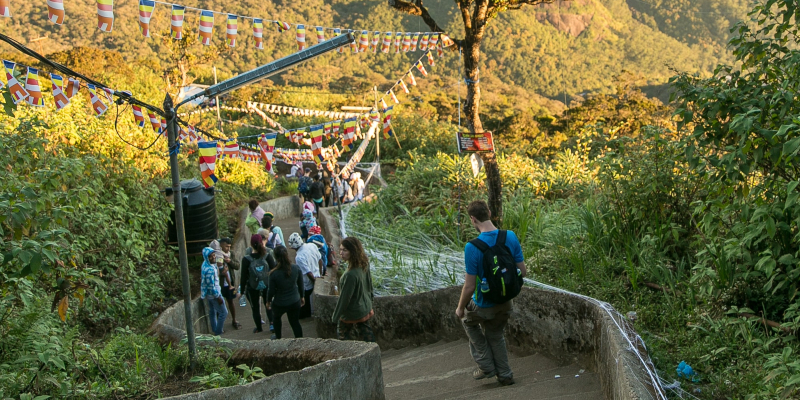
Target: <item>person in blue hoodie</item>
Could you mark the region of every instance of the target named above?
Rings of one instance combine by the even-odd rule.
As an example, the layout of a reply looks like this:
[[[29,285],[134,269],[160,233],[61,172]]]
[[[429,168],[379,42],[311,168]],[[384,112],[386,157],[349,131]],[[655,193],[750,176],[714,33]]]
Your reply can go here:
[[[223,296],[221,292],[218,269],[215,264],[215,251],[212,247],[207,247],[202,250],[204,261],[201,268],[201,295],[203,299],[207,300],[208,306],[208,316],[213,334],[218,336],[223,333],[223,326],[228,314]]]

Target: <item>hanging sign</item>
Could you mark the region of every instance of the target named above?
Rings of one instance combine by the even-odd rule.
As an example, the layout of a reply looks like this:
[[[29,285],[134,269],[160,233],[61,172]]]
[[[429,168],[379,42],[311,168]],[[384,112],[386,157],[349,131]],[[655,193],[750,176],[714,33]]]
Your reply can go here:
[[[475,133],[463,132],[458,132],[458,146],[459,152],[489,152],[494,151],[492,132]]]

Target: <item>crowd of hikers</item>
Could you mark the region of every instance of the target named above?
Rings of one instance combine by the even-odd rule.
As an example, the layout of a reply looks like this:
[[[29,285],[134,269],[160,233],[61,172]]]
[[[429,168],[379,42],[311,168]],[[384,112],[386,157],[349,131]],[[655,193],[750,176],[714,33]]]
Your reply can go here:
[[[223,334],[223,325],[230,312],[233,329],[241,329],[233,302],[238,296],[241,306],[250,301],[255,333],[263,332],[267,322],[262,319],[261,309],[263,305],[272,339],[282,339],[282,318],[285,314],[295,338],[304,336],[300,320],[313,315],[312,295],[316,280],[326,276],[329,271],[338,271],[337,263],[347,264],[339,282],[339,297],[331,319],[337,326],[337,339],[375,342],[375,336],[369,322],[374,317],[373,302],[373,287],[368,258],[360,241],[354,237],[344,238],[339,246],[338,259],[328,244],[317,221],[319,208],[337,203],[328,201],[329,179],[319,175],[313,178],[305,193],[300,192],[304,202],[299,226],[301,233],[292,233],[286,241],[281,229],[273,224],[274,215],[261,209],[257,200],[250,201],[250,211],[246,224],[254,234],[250,238],[250,245],[239,263],[231,254],[231,239],[225,238],[213,241],[203,252],[201,295],[207,301],[211,329],[215,335]],[[465,279],[455,313],[463,326],[469,340],[469,350],[477,366],[472,376],[476,380],[495,377],[502,386],[514,384],[513,374],[509,365],[504,333],[513,309],[511,300],[520,292],[526,272],[520,243],[513,231],[500,230],[493,224],[488,206],[485,201],[474,201],[468,207],[470,222],[480,235],[465,245]],[[240,291],[238,291],[230,270],[240,270]],[[288,249],[295,250],[293,264]]]
[[[213,335],[221,335],[229,314],[231,327],[238,330],[243,325],[237,320],[235,302],[239,298],[239,307],[245,307],[249,301],[255,327],[253,333],[263,332],[268,324],[272,339],[281,339],[284,314],[296,338],[304,336],[300,320],[313,316],[312,296],[316,280],[326,276],[329,270],[336,270],[337,260],[346,263],[348,267],[340,279],[341,295],[333,316],[340,332],[340,338],[375,341],[367,321],[373,314],[371,302],[373,297],[368,261],[360,242],[354,238],[346,238],[339,247],[338,259],[316,220],[320,208],[363,199],[364,184],[358,173],[349,175],[352,186],[358,189],[354,195],[346,181],[347,191],[337,199],[331,186],[343,184],[337,179],[333,180],[321,173],[310,178],[310,169],[299,180],[300,195],[303,202],[299,227],[300,233],[293,233],[286,239],[280,227],[274,224],[274,214],[263,209],[255,198],[249,202],[249,214],[244,222],[251,234],[249,245],[239,262],[231,254],[231,238],[214,239],[203,251],[204,262],[201,271],[201,295],[208,303],[208,316]],[[238,286],[231,269],[240,271]],[[294,250],[294,263],[291,259],[289,249]]]

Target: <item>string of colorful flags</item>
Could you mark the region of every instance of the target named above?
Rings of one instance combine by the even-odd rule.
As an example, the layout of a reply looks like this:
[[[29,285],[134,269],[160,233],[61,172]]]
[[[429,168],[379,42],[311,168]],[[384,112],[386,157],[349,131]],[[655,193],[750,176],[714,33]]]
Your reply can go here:
[[[138,22],[142,35],[148,38],[152,37],[150,25],[157,6],[161,5],[168,10],[170,18],[170,36],[176,40],[181,40],[185,37],[184,24],[187,11],[199,12],[198,36],[202,45],[211,45],[216,16],[222,16],[225,22],[226,44],[230,47],[236,47],[240,27],[239,20],[251,20],[253,38],[256,49],[263,50],[263,37],[265,24],[274,26],[278,33],[290,31],[294,26],[295,38],[299,50],[306,49],[306,24],[296,23],[275,19],[267,19],[220,11],[209,10],[155,0],[138,0]],[[336,28],[308,25],[318,43],[326,40],[326,31],[336,36],[351,32],[359,39],[349,45],[352,53],[396,53],[436,50],[439,56],[443,56],[443,49],[455,44],[446,34],[438,32],[387,32],[372,30]],[[114,7],[114,0],[96,0],[96,9],[98,21],[98,29],[104,32],[112,32],[115,18]],[[52,24],[61,25],[65,22],[66,12],[63,0],[45,0],[48,12],[48,19]],[[11,0],[0,0],[0,17],[11,17]],[[340,54],[345,52],[344,47],[337,50]]]
[[[26,67],[7,60],[3,60],[3,65],[5,72],[6,82],[0,81],[0,88],[8,87],[12,100],[15,105],[24,101],[28,104],[35,107],[45,107],[44,98],[39,75],[39,69],[30,66]],[[64,77],[55,73],[49,73],[53,99],[58,112],[69,104],[71,99],[78,93],[81,86],[80,80],[73,77]],[[97,117],[102,116],[109,107],[101,98],[105,98],[109,103],[113,103],[113,97],[115,90],[103,87],[99,88],[90,83],[86,83],[86,87],[89,93],[92,108]],[[17,66],[26,69],[24,83],[20,82],[15,75]],[[129,96],[133,95],[127,91],[120,91]],[[0,0],[1,4],[7,0]],[[4,9],[0,7],[0,13]]]

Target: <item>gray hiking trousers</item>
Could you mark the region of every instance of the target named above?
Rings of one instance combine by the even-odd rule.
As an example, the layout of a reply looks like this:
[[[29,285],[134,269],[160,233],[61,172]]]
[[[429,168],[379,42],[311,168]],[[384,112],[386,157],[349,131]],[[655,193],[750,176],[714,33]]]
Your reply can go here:
[[[483,372],[488,373],[495,371],[500,378],[512,378],[513,374],[509,365],[507,348],[504,336],[504,330],[508,322],[513,307],[511,301],[493,307],[485,308],[479,307],[471,300],[466,309],[462,323],[469,338],[470,351],[473,358]]]

